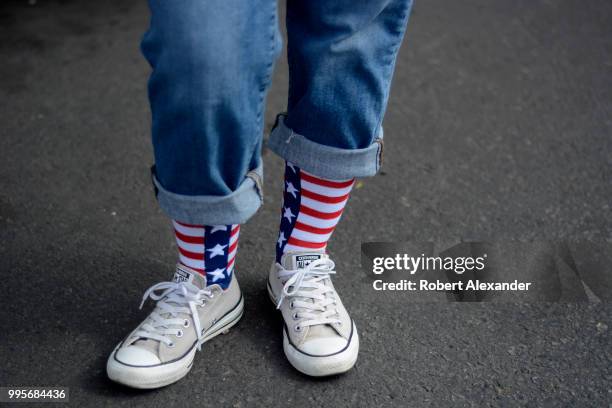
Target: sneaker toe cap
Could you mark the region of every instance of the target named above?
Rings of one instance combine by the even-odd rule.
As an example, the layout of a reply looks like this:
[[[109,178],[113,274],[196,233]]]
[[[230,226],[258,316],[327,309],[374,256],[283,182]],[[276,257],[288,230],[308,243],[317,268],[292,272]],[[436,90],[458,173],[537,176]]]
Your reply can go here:
[[[299,348],[303,352],[311,355],[318,356],[323,356],[333,354],[341,351],[346,348],[348,343],[347,340],[339,336],[333,337],[327,337],[311,339],[305,341]]]
[[[159,364],[161,363],[161,361],[156,354],[146,349],[132,345],[132,346],[123,347],[117,350],[115,357],[120,363],[136,366],[149,366]]]

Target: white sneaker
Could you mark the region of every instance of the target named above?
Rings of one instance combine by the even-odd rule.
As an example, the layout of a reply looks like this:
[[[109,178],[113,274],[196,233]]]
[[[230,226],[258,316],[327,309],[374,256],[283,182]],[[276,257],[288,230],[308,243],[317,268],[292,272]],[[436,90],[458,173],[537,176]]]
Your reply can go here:
[[[324,253],[313,252],[285,253],[279,263],[273,264],[268,278],[268,291],[271,298],[281,312],[284,320],[283,339],[284,351],[290,363],[298,370],[310,376],[324,376],[342,373],[351,369],[357,360],[359,341],[356,327],[343,305],[330,279],[330,274],[334,274],[334,262]]]
[[[150,297],[158,302],[152,313],[114,349],[107,362],[107,375],[112,380],[131,387],[147,389],[161,387],[177,381],[186,375],[191,368],[196,351],[200,349],[202,344],[220,334],[225,333],[241,318],[243,311],[243,300],[235,275],[225,292],[219,285],[206,286],[206,278],[194,270],[179,264],[172,282],[161,282],[151,287],[145,292],[141,306]]]

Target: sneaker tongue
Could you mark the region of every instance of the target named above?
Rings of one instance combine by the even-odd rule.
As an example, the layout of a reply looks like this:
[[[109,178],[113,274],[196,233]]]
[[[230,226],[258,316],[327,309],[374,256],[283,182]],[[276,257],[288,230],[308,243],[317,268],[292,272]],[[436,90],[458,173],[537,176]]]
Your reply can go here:
[[[286,269],[292,270],[304,268],[309,264],[315,260],[329,258],[329,256],[323,252],[312,251],[314,252],[288,252],[283,255],[281,259],[281,265]]]
[[[177,283],[182,282],[187,282],[191,283],[201,289],[206,288],[206,277],[202,274],[188,267],[181,264],[177,264],[175,273],[173,279],[173,281]]]
[[[172,280],[174,282],[189,282],[202,289],[206,287],[206,277],[198,272],[188,267],[181,264],[177,264],[175,273]],[[137,339],[133,344],[151,351],[157,353],[160,345],[159,341],[148,339]],[[169,317],[168,313],[163,316]]]
[[[297,269],[306,267],[307,265],[316,260],[329,258],[329,256],[323,252],[312,251],[312,252],[285,253],[281,259],[281,265],[286,269]],[[334,337],[338,335],[334,328],[326,324],[324,325],[320,325],[310,326],[308,329],[308,333],[304,339],[312,339],[328,337]],[[314,289],[302,289],[308,291]],[[311,298],[309,301],[313,301]]]

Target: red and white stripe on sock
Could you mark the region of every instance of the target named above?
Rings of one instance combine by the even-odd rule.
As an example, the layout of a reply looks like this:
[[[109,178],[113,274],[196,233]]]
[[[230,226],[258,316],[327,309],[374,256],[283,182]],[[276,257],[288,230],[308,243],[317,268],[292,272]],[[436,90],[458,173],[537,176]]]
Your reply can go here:
[[[225,289],[229,284],[234,268],[240,228],[239,224],[210,226],[188,224],[173,220],[174,231],[179,252],[179,259],[180,263],[202,274],[206,274],[208,284],[218,284]]]
[[[280,230],[276,246],[277,252],[277,263],[284,252],[301,252],[324,251],[331,236],[341,216],[354,184],[354,179],[346,180],[328,180],[309,173],[286,161],[283,205],[281,211],[281,219]]]

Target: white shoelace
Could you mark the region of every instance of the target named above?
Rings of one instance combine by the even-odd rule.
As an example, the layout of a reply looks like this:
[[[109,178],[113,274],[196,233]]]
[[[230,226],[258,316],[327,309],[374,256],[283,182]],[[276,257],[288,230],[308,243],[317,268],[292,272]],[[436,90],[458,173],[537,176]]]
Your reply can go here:
[[[291,298],[292,309],[301,309],[293,314],[293,318],[299,322],[295,329],[304,327],[325,324],[341,324],[336,306],[335,290],[325,285],[323,281],[330,278],[329,274],[335,274],[335,263],[331,260],[326,258],[313,261],[305,267],[292,270],[281,269],[278,273],[278,277],[282,279],[289,277],[284,286],[276,308],[279,309],[286,298]]]
[[[149,317],[150,321],[142,325],[134,335],[141,338],[160,341],[171,347],[175,344],[167,335],[182,336],[182,330],[190,325],[187,319],[177,317],[179,313],[191,315],[198,340],[198,350],[200,350],[203,336],[197,307],[203,305],[214,296],[211,290],[200,288],[188,282],[160,282],[149,288],[144,295],[140,307],[141,308],[149,297],[157,302],[156,307]],[[161,294],[154,293],[163,290]]]

